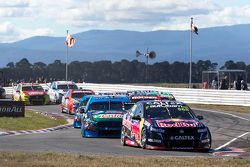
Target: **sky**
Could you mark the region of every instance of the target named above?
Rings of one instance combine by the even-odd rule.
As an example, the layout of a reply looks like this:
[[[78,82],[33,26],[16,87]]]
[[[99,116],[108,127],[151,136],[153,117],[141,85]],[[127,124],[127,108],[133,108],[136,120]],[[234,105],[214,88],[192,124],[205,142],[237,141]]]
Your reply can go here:
[[[74,34],[81,32],[95,29],[108,30],[118,30],[145,31],[168,30],[187,30],[190,26],[190,18],[194,17],[194,24],[199,28],[213,27],[240,24],[250,24],[250,0],[57,0],[0,0],[0,43],[13,42],[34,36],[54,36],[59,37],[66,36],[66,30],[69,30],[69,33]]]

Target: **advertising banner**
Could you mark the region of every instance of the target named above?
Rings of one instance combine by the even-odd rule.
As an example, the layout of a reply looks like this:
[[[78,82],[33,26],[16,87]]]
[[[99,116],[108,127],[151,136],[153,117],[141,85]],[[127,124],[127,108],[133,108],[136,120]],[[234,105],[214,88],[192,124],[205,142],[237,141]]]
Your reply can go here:
[[[25,108],[23,102],[17,101],[0,101],[0,117],[24,117],[25,115]]]

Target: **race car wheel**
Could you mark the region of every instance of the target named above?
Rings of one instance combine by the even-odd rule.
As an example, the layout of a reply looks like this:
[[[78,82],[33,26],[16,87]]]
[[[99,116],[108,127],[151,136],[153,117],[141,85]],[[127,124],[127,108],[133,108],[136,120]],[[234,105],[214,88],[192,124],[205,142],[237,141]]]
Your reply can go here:
[[[210,139],[209,148],[202,149],[202,150],[200,151],[205,153],[210,151],[211,149],[212,143],[212,139],[210,131],[208,129],[208,138]]]
[[[146,129],[144,128],[141,133],[141,140],[140,144],[143,149],[145,149],[147,144],[147,138]]]
[[[121,144],[122,146],[126,146],[125,140],[126,138],[125,132],[126,134],[125,129],[125,128],[126,127],[122,126],[121,133]]]

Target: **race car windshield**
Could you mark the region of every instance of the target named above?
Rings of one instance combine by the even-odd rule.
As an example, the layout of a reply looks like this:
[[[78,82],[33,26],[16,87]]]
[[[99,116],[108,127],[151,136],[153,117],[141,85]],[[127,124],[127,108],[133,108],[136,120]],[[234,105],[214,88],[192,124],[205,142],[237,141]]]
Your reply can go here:
[[[75,85],[58,85],[58,89],[65,89],[63,90],[72,89],[77,89],[77,86]]]
[[[116,110],[120,111],[124,109],[124,106],[122,102],[96,102],[91,104],[90,105],[89,110],[101,110],[105,111],[110,110]]]
[[[81,98],[87,95],[92,95],[92,93],[90,92],[83,92],[81,93],[73,93],[72,96],[74,98]]]
[[[156,118],[169,119],[173,118],[180,119],[194,119],[195,116],[193,114],[190,110],[189,107],[186,106],[185,105],[183,110],[181,107],[167,107],[169,108],[164,107],[150,108],[146,109],[145,113],[145,117],[148,118]]]
[[[43,88],[40,86],[26,86],[21,88],[23,89],[21,90],[26,91],[34,91],[32,90],[38,91],[36,90],[41,91],[43,91]]]

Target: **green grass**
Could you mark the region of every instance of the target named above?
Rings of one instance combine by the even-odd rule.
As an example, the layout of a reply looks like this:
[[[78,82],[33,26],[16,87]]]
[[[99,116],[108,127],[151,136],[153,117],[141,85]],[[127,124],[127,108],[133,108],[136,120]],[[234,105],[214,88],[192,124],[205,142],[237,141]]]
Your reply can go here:
[[[234,112],[245,113],[250,114],[250,107],[244,106],[235,106],[225,105],[221,105],[205,104],[187,104],[192,108],[207,109],[215,110],[226,111]]]
[[[245,167],[249,167],[250,159],[234,158],[207,158],[203,157],[185,158],[181,157],[177,158],[173,157],[161,157],[147,156],[143,157],[141,156],[137,157],[127,156],[106,156],[84,155],[69,154],[55,153],[28,153],[4,152],[0,152],[0,166],[3,167],[15,166],[22,167],[26,167],[41,166],[45,167],[49,166],[72,167],[82,166],[101,167],[108,167],[113,166],[126,167],[130,166],[137,167],[143,166],[142,167],[148,166],[153,167],[162,167],[166,166],[177,167],[183,166],[188,167],[205,167],[209,166],[214,167],[239,167],[237,166]]]
[[[11,117],[0,117],[0,129],[9,130],[36,130],[45,128],[54,127],[59,125],[66,124],[67,122],[65,119],[61,118],[53,119],[47,116],[42,115],[29,110],[26,110],[25,113],[25,117],[19,117],[15,118]]]

